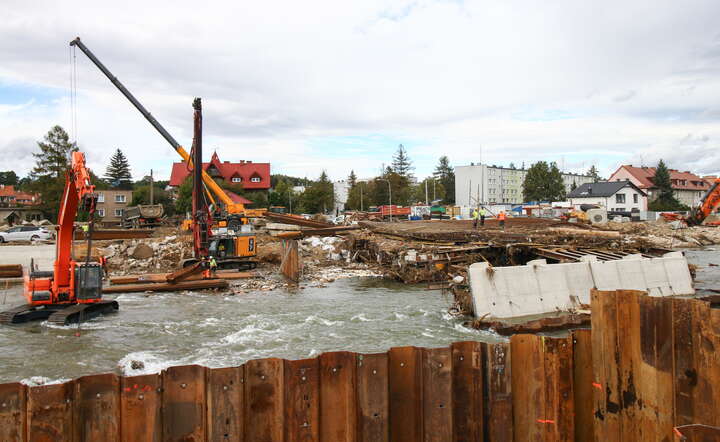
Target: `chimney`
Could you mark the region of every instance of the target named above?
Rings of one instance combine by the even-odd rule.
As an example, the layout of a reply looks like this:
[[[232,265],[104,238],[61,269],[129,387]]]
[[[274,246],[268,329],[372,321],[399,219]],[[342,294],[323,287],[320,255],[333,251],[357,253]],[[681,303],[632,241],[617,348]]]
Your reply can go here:
[[[588,191],[587,191],[589,195],[592,194],[592,187],[590,184],[588,187]]]

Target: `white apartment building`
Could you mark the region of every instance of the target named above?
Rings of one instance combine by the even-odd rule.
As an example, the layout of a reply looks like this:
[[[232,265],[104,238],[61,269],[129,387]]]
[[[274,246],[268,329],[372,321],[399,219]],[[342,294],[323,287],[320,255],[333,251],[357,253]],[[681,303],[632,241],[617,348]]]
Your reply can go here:
[[[345,210],[345,204],[348,198],[350,188],[349,183],[345,180],[339,180],[333,182],[334,198],[334,207],[333,214],[339,214]]]
[[[522,189],[527,170],[492,166],[484,164],[472,164],[468,166],[455,166],[455,198],[456,204],[464,206],[472,206],[479,203],[488,204],[519,204],[523,202],[523,196]],[[562,175],[567,193],[583,184],[593,182],[592,177],[584,175],[568,173],[563,173]]]

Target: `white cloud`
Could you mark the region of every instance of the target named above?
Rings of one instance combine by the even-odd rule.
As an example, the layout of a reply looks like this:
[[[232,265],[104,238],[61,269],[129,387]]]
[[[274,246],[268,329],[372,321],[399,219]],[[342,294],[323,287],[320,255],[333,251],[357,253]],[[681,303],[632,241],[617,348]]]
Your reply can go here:
[[[68,41],[78,35],[180,141],[189,145],[192,125],[192,97],[204,97],[205,149],[217,148],[222,158],[272,162],[274,171],[314,177],[324,168],[335,178],[345,177],[353,167],[360,176],[376,172],[379,162],[389,162],[395,144],[382,151],[365,147],[361,137],[379,134],[395,139],[413,139],[410,153],[421,176],[430,172],[439,155],[447,154],[455,165],[477,161],[483,145],[483,161],[507,164],[547,159],[580,169],[597,162],[607,174],[620,163],[650,161],[663,155],[673,167],[708,172],[720,171],[717,155],[720,87],[720,36],[715,22],[720,13],[720,3],[712,0],[670,1],[542,2],[528,1],[317,1],[304,2],[274,1],[247,3],[136,2],[111,3],[80,1],[70,7],[62,3],[5,1],[6,16],[0,25],[0,80],[67,90],[69,83]],[[124,148],[138,178],[152,168],[166,174],[177,155],[78,50],[80,99],[78,139],[92,166],[101,173],[114,147]],[[18,107],[4,105],[0,91],[0,150],[19,145],[14,140],[38,140],[55,123],[70,128],[67,99]],[[357,147],[345,155],[312,146],[311,139],[358,136]]]

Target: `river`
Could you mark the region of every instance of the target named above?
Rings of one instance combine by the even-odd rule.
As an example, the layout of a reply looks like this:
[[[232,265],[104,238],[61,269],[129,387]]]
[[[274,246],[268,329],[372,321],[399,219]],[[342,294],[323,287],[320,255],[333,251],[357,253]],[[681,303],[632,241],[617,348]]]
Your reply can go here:
[[[52,327],[43,322],[0,327],[0,382],[22,381],[29,383],[54,382],[93,373],[114,372],[127,375],[154,373],[170,365],[197,364],[214,367],[239,365],[250,359],[273,357],[296,359],[311,357],[327,351],[344,350],[360,352],[380,352],[394,346],[409,345],[435,347],[462,340],[497,341],[499,337],[489,332],[473,330],[463,326],[464,319],[453,317],[446,312],[452,300],[439,292],[376,278],[337,279],[325,287],[307,285],[294,291],[281,290],[235,295],[201,292],[119,295],[120,312],[85,323],[80,327]],[[720,288],[720,268],[709,264],[720,264],[720,253],[713,248],[685,251],[689,261],[698,266],[696,284],[697,289]],[[0,290],[0,304],[4,300],[11,305],[19,303],[21,286]]]

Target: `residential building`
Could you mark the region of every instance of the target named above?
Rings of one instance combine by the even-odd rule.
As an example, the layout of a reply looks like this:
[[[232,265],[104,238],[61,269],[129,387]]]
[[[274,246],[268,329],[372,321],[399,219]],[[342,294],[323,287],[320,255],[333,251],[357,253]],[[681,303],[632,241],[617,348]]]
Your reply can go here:
[[[718,178],[718,176],[714,175],[708,175],[701,177],[711,186],[712,186]]]
[[[671,184],[675,198],[681,203],[691,207],[697,206],[710,186],[706,180],[688,171],[683,172],[673,169],[669,169]],[[622,165],[610,176],[609,181],[623,181],[628,180],[648,194],[648,201],[653,201],[659,196],[654,181],[654,177],[657,170],[653,167],[635,167],[631,165]]]
[[[636,209],[643,211],[647,210],[647,194],[630,181],[601,181],[603,182],[586,183],[580,186],[568,194],[568,199],[574,208],[579,209],[581,205],[588,204],[593,204],[601,206],[610,211],[630,211]]]
[[[20,191],[15,189],[13,185],[4,185],[0,184],[0,207],[13,207],[38,204],[40,201],[39,195]]]
[[[241,185],[243,190],[251,192],[262,191],[267,192],[271,187],[270,163],[256,163],[249,161],[242,161],[234,163],[227,161],[221,162],[216,152],[212,156],[210,161],[202,164],[203,170],[217,182],[230,184]],[[169,183],[172,188],[176,188],[180,186],[185,179],[191,174],[185,162],[175,162],[173,166]],[[251,201],[243,198],[244,201],[235,201],[250,205]]]
[[[5,224],[12,226],[27,221],[41,221],[44,217],[40,210],[31,206],[24,206],[22,207],[16,207],[0,208],[0,226]]]
[[[523,202],[523,183],[528,170],[492,166],[481,164],[472,164],[468,166],[455,166],[455,197],[456,204],[470,206],[480,203],[487,204],[519,204]],[[574,187],[593,182],[593,178],[589,176],[569,173],[563,173],[562,176],[566,191],[569,193]]]
[[[350,188],[349,183],[345,180],[339,180],[334,182],[333,181],[334,199],[334,214],[338,215],[345,210],[345,204],[348,198]]]
[[[101,190],[97,191],[98,197],[96,208],[96,212],[104,224],[110,225],[120,223],[125,209],[131,205],[133,192],[130,190],[118,190],[112,189],[110,190]]]

